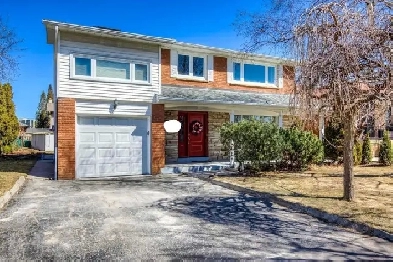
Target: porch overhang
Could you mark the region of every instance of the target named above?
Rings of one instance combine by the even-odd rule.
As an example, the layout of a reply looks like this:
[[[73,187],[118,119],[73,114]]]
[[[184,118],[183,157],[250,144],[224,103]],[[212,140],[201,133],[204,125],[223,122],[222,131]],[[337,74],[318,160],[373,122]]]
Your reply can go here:
[[[164,85],[161,90],[162,92],[156,101],[159,103],[165,103],[181,105],[189,105],[191,104],[199,106],[205,105],[206,106],[250,106],[268,109],[279,109],[284,110],[289,108],[290,95],[280,94],[266,94],[257,92],[228,90],[224,89],[205,88],[195,87],[173,86]]]

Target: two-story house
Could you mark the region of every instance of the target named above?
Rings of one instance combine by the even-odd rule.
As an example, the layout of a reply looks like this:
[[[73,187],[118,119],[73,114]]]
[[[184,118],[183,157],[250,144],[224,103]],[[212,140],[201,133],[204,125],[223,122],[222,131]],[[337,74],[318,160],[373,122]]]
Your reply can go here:
[[[44,20],[47,36],[47,42],[54,45],[55,161],[55,170],[56,178],[63,179],[149,174],[158,174],[165,163],[181,163],[200,161],[229,160],[228,151],[220,144],[219,130],[223,123],[253,118],[265,122],[274,122],[281,126],[285,126],[289,119],[288,114],[289,95],[294,85],[294,70],[289,62],[278,58],[256,54],[246,54],[236,51],[179,42],[174,39],[155,37],[123,32],[119,30],[100,27],[83,26]],[[178,133],[166,133],[164,129],[164,121],[174,119],[181,121],[182,127]]]

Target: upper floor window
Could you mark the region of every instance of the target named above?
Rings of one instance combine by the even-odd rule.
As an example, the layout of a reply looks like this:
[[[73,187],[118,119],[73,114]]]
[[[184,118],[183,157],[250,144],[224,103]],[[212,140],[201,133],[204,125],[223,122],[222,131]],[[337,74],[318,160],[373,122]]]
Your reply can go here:
[[[272,65],[254,64],[249,63],[233,62],[233,82],[251,83],[264,84],[273,85],[277,85],[276,80],[276,67]]]
[[[210,82],[214,81],[214,73],[213,66],[214,56],[210,54],[206,54],[194,52],[189,50],[179,50],[172,49],[170,52],[170,71],[171,77],[191,81]]]
[[[150,83],[150,64],[145,62],[131,62],[113,59],[101,58],[93,58],[81,56],[75,56],[71,55],[71,77],[75,78],[90,79],[94,79],[102,81],[130,82],[141,83]]]
[[[205,62],[205,57],[201,56],[185,54],[178,53],[178,75],[204,78],[205,74],[206,67]]]

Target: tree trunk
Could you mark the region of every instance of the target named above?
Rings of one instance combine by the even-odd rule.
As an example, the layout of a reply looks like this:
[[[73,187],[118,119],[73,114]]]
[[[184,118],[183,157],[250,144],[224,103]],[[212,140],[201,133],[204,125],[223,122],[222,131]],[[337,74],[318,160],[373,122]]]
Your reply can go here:
[[[353,157],[353,153],[355,134],[355,118],[354,114],[349,113],[344,120],[344,153],[343,151],[344,169],[343,182],[344,192],[343,199],[347,201],[354,201],[354,184],[353,163],[354,165]]]

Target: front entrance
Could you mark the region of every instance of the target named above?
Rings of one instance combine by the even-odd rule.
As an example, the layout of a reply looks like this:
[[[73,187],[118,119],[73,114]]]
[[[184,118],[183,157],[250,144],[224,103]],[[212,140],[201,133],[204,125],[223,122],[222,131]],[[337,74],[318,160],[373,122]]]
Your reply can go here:
[[[205,157],[208,155],[207,150],[207,112],[186,112],[178,111],[178,120],[182,125],[182,127],[178,134],[178,158],[191,157]]]

